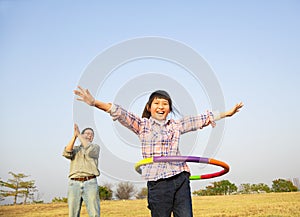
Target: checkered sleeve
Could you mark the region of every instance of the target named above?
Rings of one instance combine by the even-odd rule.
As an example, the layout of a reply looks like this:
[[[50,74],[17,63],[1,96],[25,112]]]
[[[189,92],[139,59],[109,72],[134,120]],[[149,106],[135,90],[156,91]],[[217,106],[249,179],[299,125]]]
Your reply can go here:
[[[181,132],[182,134],[185,133],[192,131],[198,130],[209,125],[210,125],[213,127],[217,126],[216,125],[213,112],[208,111],[204,114],[202,114],[194,116],[187,116],[183,118],[180,120],[181,126]]]
[[[141,122],[141,118],[138,116],[126,110],[119,105],[114,104],[112,107],[109,112],[114,121],[118,120],[121,124],[132,131],[136,134],[138,135],[140,130]]]

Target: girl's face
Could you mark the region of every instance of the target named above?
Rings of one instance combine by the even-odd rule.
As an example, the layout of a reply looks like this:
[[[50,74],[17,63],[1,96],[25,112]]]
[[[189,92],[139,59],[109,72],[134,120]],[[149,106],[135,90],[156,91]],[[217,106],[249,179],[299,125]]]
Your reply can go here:
[[[152,118],[156,119],[157,120],[166,120],[167,115],[170,113],[170,108],[168,100],[160,98],[156,98],[152,101],[150,109],[147,109],[150,111]]]

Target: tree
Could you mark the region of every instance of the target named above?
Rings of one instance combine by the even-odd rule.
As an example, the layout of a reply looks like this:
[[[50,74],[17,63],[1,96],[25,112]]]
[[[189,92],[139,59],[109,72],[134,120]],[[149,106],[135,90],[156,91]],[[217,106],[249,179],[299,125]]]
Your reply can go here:
[[[231,181],[228,180],[224,180],[217,182],[213,182],[213,186],[212,188],[216,195],[226,195],[230,194],[235,191],[237,191],[237,188],[235,184],[229,182]]]
[[[243,184],[241,184],[240,187],[240,192],[244,194],[248,194],[251,193],[251,184],[247,183]]]
[[[21,188],[20,194],[21,192],[21,197],[23,197],[24,198],[23,203],[24,204],[28,203],[27,202],[27,199],[29,199],[33,201],[34,199],[34,192],[38,191],[37,190],[35,185],[35,181],[33,180],[29,180],[31,181],[24,181],[20,183],[20,190]]]
[[[148,193],[148,189],[146,187],[142,188],[138,193],[137,192],[136,199],[143,199],[147,197]]]
[[[257,193],[264,192],[269,193],[271,190],[268,185],[267,185],[263,183],[258,183],[260,184],[252,184],[251,187],[252,192],[259,192]]]
[[[134,185],[132,183],[126,182],[120,182],[117,187],[116,192],[116,197],[119,199],[129,199],[134,195],[136,191]]]
[[[273,182],[272,187],[272,191],[277,192],[289,192],[296,191],[298,190],[296,186],[294,186],[292,182],[287,180],[282,179],[279,179],[271,181]]]
[[[193,192],[194,195],[202,196],[206,196],[213,195],[211,191],[208,190],[208,188],[204,189],[201,189]]]
[[[240,193],[247,194],[253,193],[255,192],[259,193],[261,192],[265,192],[269,193],[271,190],[269,186],[263,183],[255,184],[251,184],[247,183],[245,184],[241,184],[240,189]]]
[[[27,181],[23,181],[23,179],[28,177],[30,176],[21,173],[17,174],[13,173],[14,172],[10,172],[8,173],[14,177],[6,182],[1,180],[1,187],[5,187],[0,192],[2,197],[12,197],[14,198],[13,203],[17,205],[17,199],[18,197],[22,197],[24,198],[23,202],[24,204],[26,203],[28,198],[32,199],[33,195],[36,190],[35,181],[33,180]],[[11,190],[6,190],[9,189]]]
[[[208,196],[209,195],[227,195],[232,193],[233,192],[237,191],[237,188],[235,184],[231,183],[227,180],[223,180],[218,182],[213,182],[212,185],[206,186],[206,189],[204,190],[194,191],[193,194],[198,195],[204,196],[204,195]]]

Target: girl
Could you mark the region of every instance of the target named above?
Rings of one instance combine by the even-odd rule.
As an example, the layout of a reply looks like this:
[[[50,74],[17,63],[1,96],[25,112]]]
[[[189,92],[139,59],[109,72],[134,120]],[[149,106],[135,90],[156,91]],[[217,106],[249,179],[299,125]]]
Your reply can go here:
[[[123,125],[138,135],[141,143],[143,159],[155,156],[180,156],[179,145],[180,135],[188,132],[197,130],[209,125],[215,126],[215,121],[223,118],[232,116],[242,108],[243,104],[241,103],[236,104],[232,109],[226,112],[218,113],[208,112],[202,115],[188,116],[178,120],[167,119],[168,114],[173,111],[172,101],[169,95],[166,91],[160,90],[156,91],[151,94],[145,107],[141,118],[138,116],[127,111],[119,105],[103,102],[94,99],[88,90],[79,86],[74,92],[78,97],[77,99],[97,108],[107,112],[112,116],[113,120],[117,120]],[[191,194],[189,178],[190,174],[189,168],[185,162],[162,162],[145,165],[142,170],[142,177],[147,180],[148,194],[148,207],[151,211],[151,217],[170,217],[172,212],[175,217],[193,217]]]

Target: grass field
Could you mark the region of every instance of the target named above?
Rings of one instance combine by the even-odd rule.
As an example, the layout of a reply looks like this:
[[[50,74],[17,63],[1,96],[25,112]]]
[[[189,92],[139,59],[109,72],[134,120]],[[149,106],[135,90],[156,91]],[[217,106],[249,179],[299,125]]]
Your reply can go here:
[[[300,192],[295,192],[291,193],[275,193],[263,194],[241,195],[219,196],[211,196],[193,197],[193,204],[194,216],[209,217],[300,217]],[[8,206],[0,206],[0,216],[11,217],[68,217],[68,209],[67,204],[61,203],[54,203],[52,204],[40,204]],[[101,201],[101,217],[149,217],[150,213],[147,207],[147,200],[127,200],[125,201]],[[81,217],[88,217],[85,207],[83,206]]]

